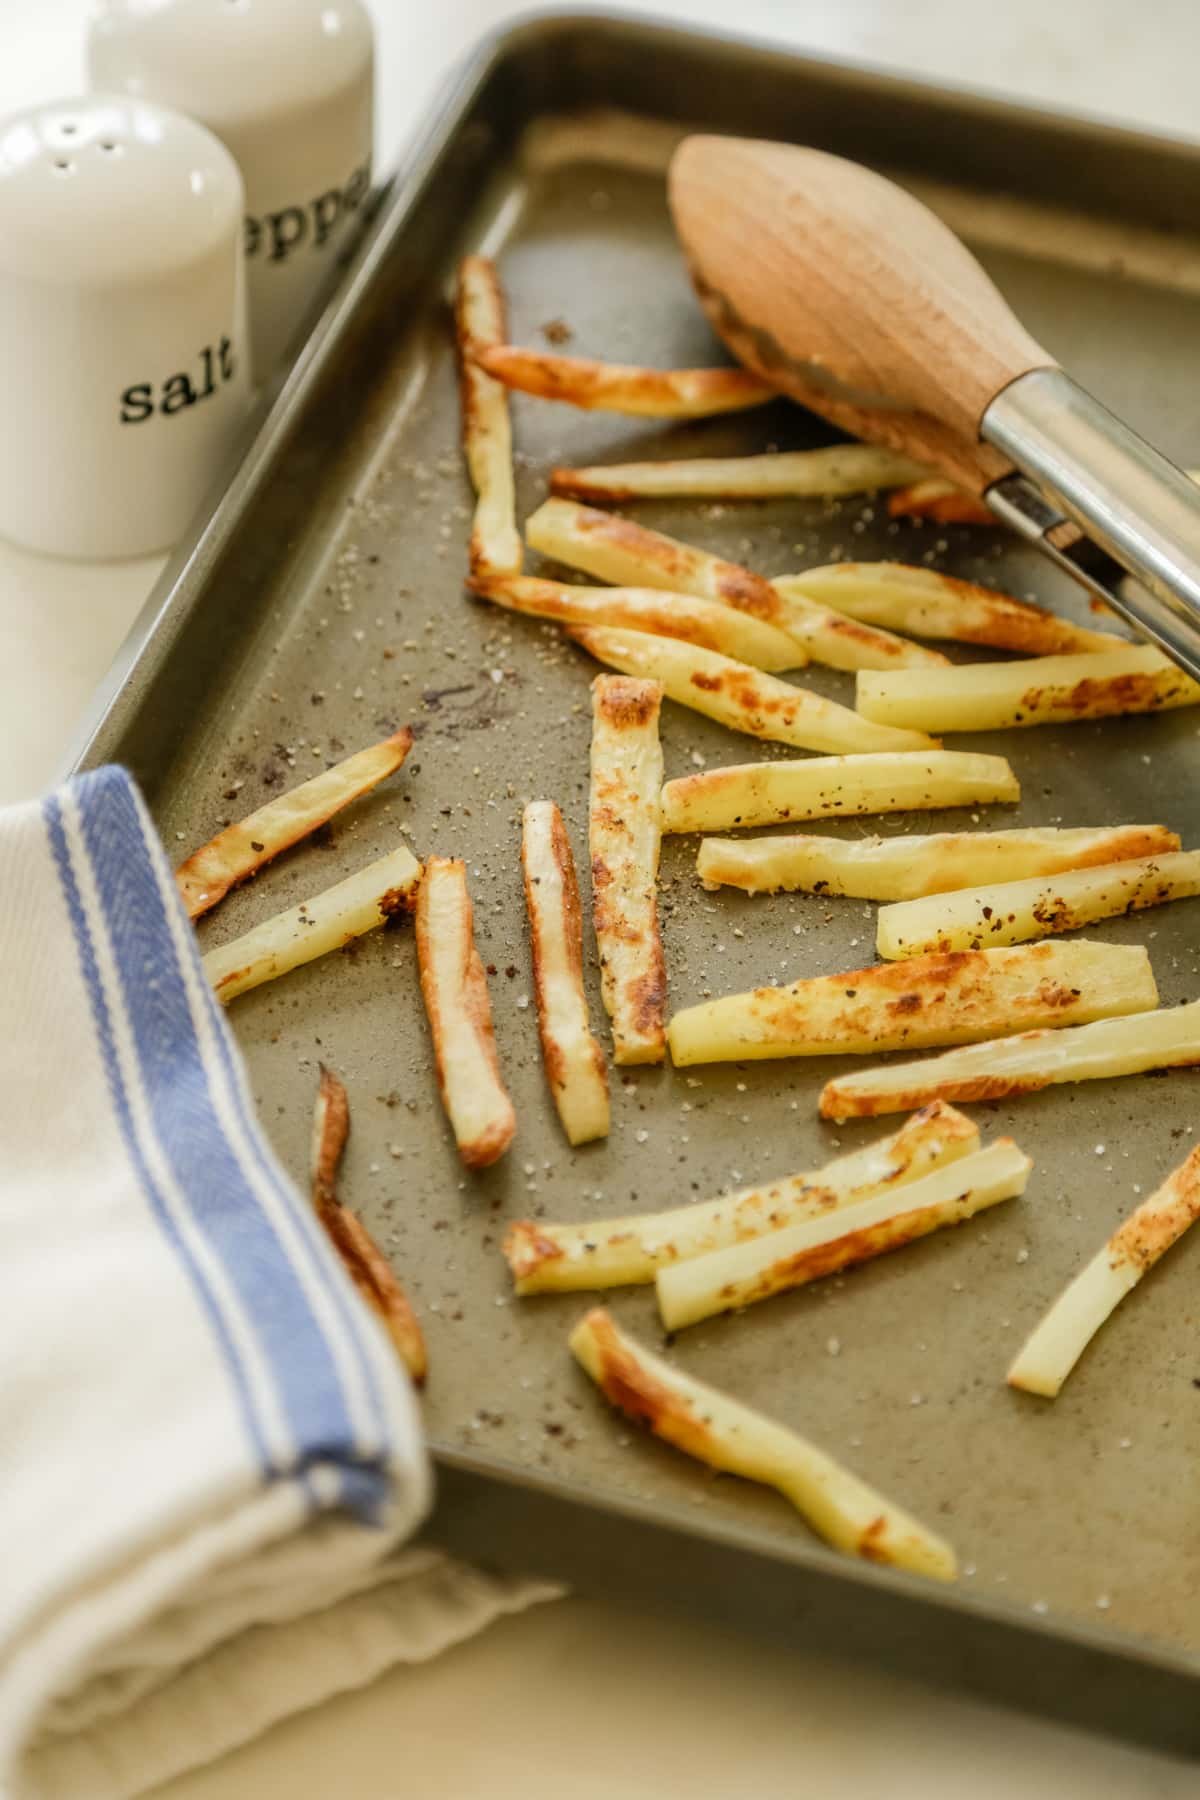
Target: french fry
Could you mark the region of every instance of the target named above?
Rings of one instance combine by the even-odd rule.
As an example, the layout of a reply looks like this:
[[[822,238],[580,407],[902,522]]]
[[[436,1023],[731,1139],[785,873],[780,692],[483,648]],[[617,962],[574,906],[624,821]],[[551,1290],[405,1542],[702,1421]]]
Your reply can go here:
[[[312,833],[343,807],[370,790],[401,767],[414,741],[411,730],[406,726],[383,741],[357,753],[261,807],[237,823],[229,826],[190,856],[176,871],[176,882],[190,918],[194,920],[215,906],[233,887],[256,872],[284,850]]]
[[[927,752],[883,752],[721,767],[670,781],[662,791],[663,832],[717,830],[912,810],[1019,801],[1021,789],[1008,761],[1000,756],[939,750]]]
[[[809,599],[870,624],[919,637],[958,641],[1035,655],[1107,651],[1126,647],[1126,640],[1114,635],[1083,628],[1038,606],[928,568],[883,561],[872,563],[843,562],[776,578],[772,584],[787,597]]]
[[[529,920],[534,983],[544,1067],[562,1126],[572,1146],[607,1136],[610,1119],[608,1081],[604,1055],[590,1029],[583,977],[581,909],[575,864],[559,807],[548,800],[527,803],[523,813],[522,862],[526,903]]]
[[[851,1117],[873,1117],[929,1104],[936,1099],[966,1103],[1015,1098],[1054,1085],[1200,1064],[1200,1001],[1186,1005],[1060,1029],[1042,1029],[968,1046],[916,1062],[891,1063],[838,1076],[827,1083],[820,1097],[821,1116],[840,1122]]]
[[[1000,882],[883,907],[877,918],[877,953],[890,961],[938,950],[970,950],[1025,941],[1077,929],[1099,920],[1200,894],[1200,851],[1180,851],[1064,872],[1055,876]]]
[[[1098,828],[1035,828],[842,840],[822,835],[765,836],[752,839],[704,838],[697,854],[697,872],[705,887],[734,886],[752,894],[799,891],[886,901],[909,901],[1011,876],[1052,875],[1063,871],[1177,851],[1179,838],[1159,825]],[[926,947],[979,948],[981,944],[940,945]]]
[[[768,671],[790,670],[804,665],[809,659],[794,638],[747,613],[690,595],[649,588],[575,586],[528,577],[469,582],[476,594],[510,610],[563,623],[625,628],[690,642]]]
[[[841,669],[941,666],[946,660],[937,653],[838,614],[804,598],[784,597],[770,582],[744,568],[618,516],[562,499],[548,499],[526,522],[527,543],[542,554],[616,585],[643,585],[696,595],[743,611],[791,635],[810,659]]]
[[[1033,1331],[1007,1373],[1010,1386],[1047,1398],[1055,1397],[1093,1337],[1129,1292],[1200,1217],[1200,1150],[1198,1146],[1152,1195],[1131,1213],[1059,1296]]]
[[[342,1081],[322,1064],[314,1117],[312,1156],[312,1199],[317,1216],[360,1296],[379,1318],[414,1383],[422,1385],[428,1372],[427,1354],[422,1330],[405,1292],[365,1225],[338,1201],[336,1186],[337,1173],[349,1130],[349,1101]]]
[[[1001,663],[983,663],[928,671],[860,672],[857,682],[857,708],[863,716],[881,724],[931,732],[984,731],[1159,711],[1194,704],[1200,699],[1200,686],[1152,646],[1132,647],[1108,652],[1052,656]]]
[[[667,1029],[674,1064],[840,1054],[867,1054],[965,1043],[1044,1026],[1070,1025],[1155,1008],[1158,995],[1145,948],[1078,941],[1067,943],[1043,942],[1011,948],[939,954],[727,996],[676,1012]]]
[[[598,660],[626,674],[659,681],[669,698],[733,730],[760,739],[818,751],[901,751],[937,747],[924,733],[881,727],[808,689],[794,687],[747,664],[682,641],[635,631],[571,625],[566,633]]]
[[[524,548],[516,524],[511,428],[506,387],[485,372],[477,359],[485,350],[503,343],[506,333],[504,297],[494,265],[484,257],[472,255],[462,259],[457,278],[455,315],[460,365],[460,395],[464,452],[477,501],[470,539],[470,567],[473,574],[510,575],[520,573]]]
[[[225,1004],[253,988],[338,949],[395,917],[412,911],[422,868],[408,849],[401,846],[332,887],[272,917],[239,938],[208,952],[203,958],[203,967],[218,999]]]
[[[941,523],[959,523],[998,526],[1000,522],[985,503],[941,477],[928,476],[889,494],[888,511],[892,518],[911,517]]]
[[[567,403],[581,409],[611,411],[637,417],[691,419],[744,410],[775,400],[778,391],[744,369],[731,367],[665,370],[605,362],[500,343],[477,348],[476,359],[489,376],[509,387],[540,398]]]
[[[890,1136],[808,1172],[658,1213],[565,1225],[529,1220],[513,1223],[503,1245],[518,1295],[642,1284],[653,1280],[659,1267],[741,1242],[789,1224],[817,1217],[880,1192],[893,1190],[980,1148],[978,1128],[951,1107],[937,1106],[922,1110]]]
[[[589,817],[594,926],[599,954],[603,1003],[611,1021],[615,1062],[620,1065],[662,1062],[665,1052],[666,973],[658,922],[656,887],[661,841],[659,800],[663,764],[658,728],[663,687],[656,682],[601,675],[592,683],[593,705]]]
[[[474,942],[473,917],[464,864],[460,859],[428,857],[416,907],[416,937],[422,994],[432,1036],[439,1089],[464,1164],[471,1169],[487,1168],[506,1152],[516,1131],[515,1112],[500,1075],[485,971]]]
[[[684,497],[731,500],[800,497],[834,497],[873,491],[912,482],[922,473],[921,466],[884,448],[865,444],[843,444],[815,450],[712,459],[705,458],[554,469],[550,480],[551,493],[590,502],[620,503],[641,498]]]
[[[824,1541],[844,1552],[941,1580],[955,1579],[957,1561],[950,1546],[804,1438],[718,1390],[687,1377],[620,1330],[604,1308],[590,1311],[570,1335],[570,1350],[610,1403],[656,1436],[711,1468],[776,1488]]]
[[[782,1227],[754,1239],[657,1270],[656,1294],[664,1327],[671,1332],[720,1313],[744,1307],[903,1246],[942,1227],[960,1223],[984,1209],[1023,1193],[1032,1164],[1008,1137],[892,1192],[886,1191],[818,1218]]]

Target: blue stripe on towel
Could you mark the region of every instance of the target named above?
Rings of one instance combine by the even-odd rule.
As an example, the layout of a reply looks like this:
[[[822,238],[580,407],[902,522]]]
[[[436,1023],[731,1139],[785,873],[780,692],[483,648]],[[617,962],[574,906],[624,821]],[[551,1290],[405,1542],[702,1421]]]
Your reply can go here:
[[[51,847],[69,915],[113,1107],[132,1167],[164,1234],[185,1267],[219,1345],[237,1396],[245,1427],[264,1474],[268,1467],[266,1447],[253,1409],[246,1378],[219,1307],[169,1211],[162,1194],[146,1164],[134,1125],[113,1037],[112,1026],[97,965],[91,932],[70,858],[59,802],[53,795],[45,801],[43,809]]]
[[[84,838],[101,903],[155,1131],[195,1223],[238,1296],[264,1362],[276,1386],[295,1445],[292,1471],[322,1460],[342,1468],[345,1501],[365,1515],[377,1511],[385,1478],[377,1457],[357,1454],[353,1424],[332,1351],[293,1265],[220,1124],[168,918],[143,833],[133,790],[123,771],[105,770],[81,780],[78,791]],[[217,1037],[231,1066],[223,1020],[216,1019]],[[249,1135],[265,1167],[270,1164],[258,1147],[257,1127],[249,1119]],[[347,1335],[362,1353],[356,1329],[351,1321]]]

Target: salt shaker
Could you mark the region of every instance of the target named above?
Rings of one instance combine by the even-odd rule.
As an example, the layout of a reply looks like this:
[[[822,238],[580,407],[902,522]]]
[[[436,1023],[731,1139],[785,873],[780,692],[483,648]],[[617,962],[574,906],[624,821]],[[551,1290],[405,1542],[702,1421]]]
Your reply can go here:
[[[91,96],[35,108],[0,124],[0,534],[38,551],[108,559],[164,549],[176,542],[227,463],[243,428],[250,395],[242,242],[243,189],[236,163],[220,142],[196,122],[139,100]]]
[[[373,137],[373,31],[362,0],[97,0],[88,33],[88,78],[95,88],[141,96],[178,108],[203,122],[226,144],[241,168],[247,195],[245,238],[255,376],[264,378],[287,350],[324,289],[370,190]]]

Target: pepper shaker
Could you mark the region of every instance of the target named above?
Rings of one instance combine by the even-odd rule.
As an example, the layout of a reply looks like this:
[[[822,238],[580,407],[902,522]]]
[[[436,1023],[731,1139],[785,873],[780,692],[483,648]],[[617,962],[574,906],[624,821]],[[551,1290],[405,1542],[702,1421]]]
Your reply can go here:
[[[222,144],[196,122],[143,102],[93,96],[39,107],[0,123],[0,533],[38,551],[93,558],[130,556],[167,548],[179,539],[235,449],[250,400],[241,231],[244,192],[237,166]]]
[[[177,108],[201,121],[223,141],[241,167],[247,199],[245,237],[254,373],[265,378],[294,341],[324,289],[370,190],[373,139],[373,30],[362,0],[99,0],[89,25],[87,55],[91,86],[143,97]]]

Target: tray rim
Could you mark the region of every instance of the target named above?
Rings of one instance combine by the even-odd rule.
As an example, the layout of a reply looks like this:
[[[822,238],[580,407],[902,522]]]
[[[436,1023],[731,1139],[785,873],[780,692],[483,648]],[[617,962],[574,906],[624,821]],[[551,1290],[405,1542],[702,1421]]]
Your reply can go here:
[[[1081,112],[1023,103],[965,83],[932,82],[879,68],[868,61],[802,52],[768,37],[680,24],[655,13],[611,13],[602,7],[534,8],[488,32],[444,77],[404,151],[403,167],[384,180],[374,220],[292,365],[268,383],[229,465],[155,583],[81,720],[63,774],[104,762],[140,703],[139,690],[153,681],[175,638],[202,598],[205,579],[248,515],[339,349],[364,299],[474,103],[510,58],[547,30],[569,34],[591,29],[642,39],[662,36],[717,55],[723,50],[777,59],[818,80],[943,107],[962,103],[1010,131],[1033,125],[1088,144],[1097,141],[1200,165],[1200,138],[1140,130]],[[1031,1652],[1057,1650],[1189,1684],[1200,1681],[1200,1655],[1076,1617],[1031,1614],[1020,1605],[965,1588],[936,1586],[912,1575],[840,1557],[806,1536],[767,1549],[738,1523],[688,1516],[617,1494],[599,1494],[552,1476],[452,1445],[430,1444],[430,1454],[454,1490],[465,1482],[533,1492],[539,1500],[585,1517],[594,1513],[759,1564],[781,1565],[880,1606],[898,1603],[897,1612],[1021,1634]],[[1147,1734],[1102,1713],[1074,1710],[1056,1695],[1039,1697],[1031,1680],[1025,1705],[1137,1737]],[[1193,1729],[1185,1739],[1195,1749],[1200,1741]]]

